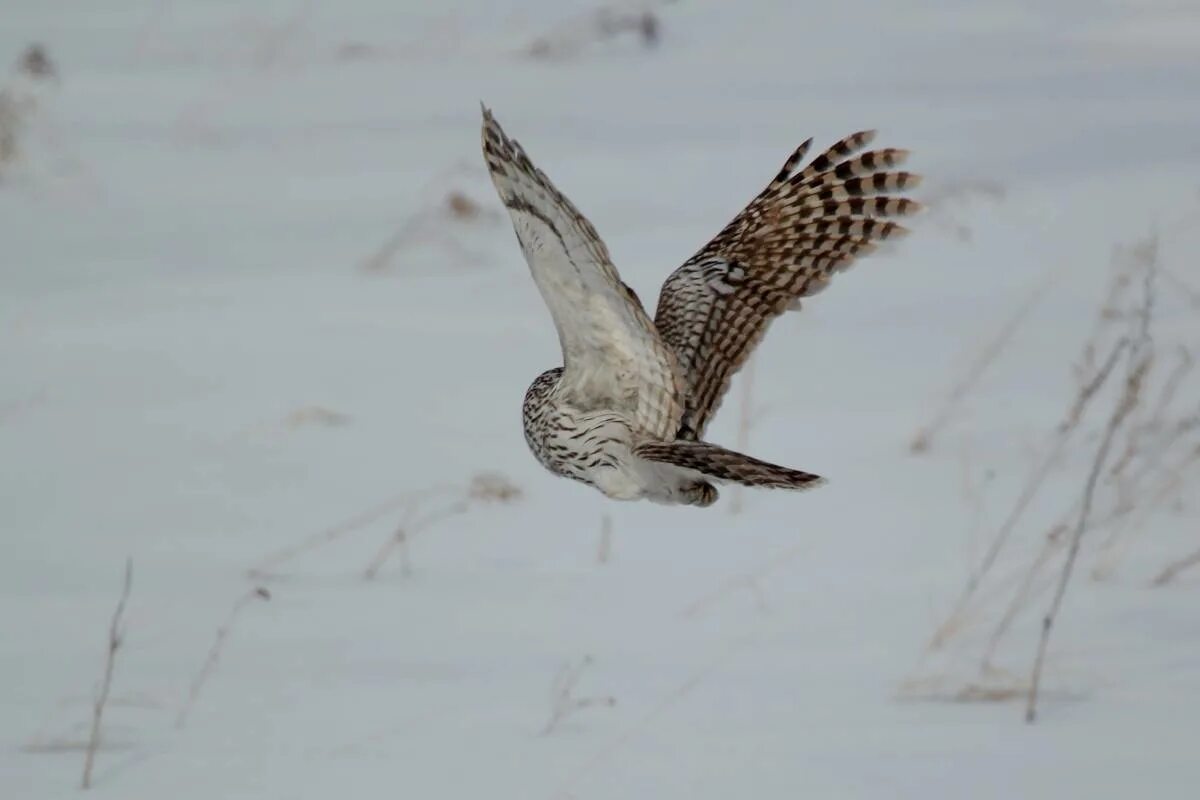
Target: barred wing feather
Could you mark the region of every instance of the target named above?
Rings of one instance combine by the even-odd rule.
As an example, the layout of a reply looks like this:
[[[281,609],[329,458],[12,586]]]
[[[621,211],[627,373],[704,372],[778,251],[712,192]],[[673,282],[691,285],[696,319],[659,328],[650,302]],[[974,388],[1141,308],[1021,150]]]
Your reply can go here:
[[[863,131],[840,140],[804,168],[797,169],[811,145],[811,138],[796,149],[766,188],[712,240],[668,277],[662,288],[654,321],[662,338],[677,357],[685,385],[684,411],[678,436],[682,439],[701,439],[730,382],[776,317],[826,286],[834,274],[875,249],[878,242],[906,234],[906,228],[885,218],[915,213],[921,206],[915,201],[891,193],[915,187],[920,177],[904,171],[890,171],[904,160],[908,152],[892,148],[861,152],[874,138],[874,131]]]

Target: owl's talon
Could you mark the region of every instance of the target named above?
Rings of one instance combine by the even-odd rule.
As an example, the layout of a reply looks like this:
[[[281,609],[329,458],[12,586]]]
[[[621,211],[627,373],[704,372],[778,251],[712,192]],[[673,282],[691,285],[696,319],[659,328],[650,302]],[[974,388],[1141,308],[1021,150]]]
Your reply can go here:
[[[719,492],[712,484],[705,482],[699,482],[684,488],[683,493],[686,500],[686,504],[693,505],[700,507],[706,507],[712,505],[719,498]]]

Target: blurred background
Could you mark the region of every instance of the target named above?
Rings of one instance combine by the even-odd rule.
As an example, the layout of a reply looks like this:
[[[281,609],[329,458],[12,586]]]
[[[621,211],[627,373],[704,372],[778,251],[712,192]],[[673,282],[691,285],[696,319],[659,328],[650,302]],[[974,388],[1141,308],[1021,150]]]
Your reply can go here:
[[[112,1],[101,4],[5,0],[0,36],[0,794],[14,799],[73,796],[212,798],[370,796],[549,798],[1195,797],[1200,699],[1200,383],[1193,365],[1200,351],[1200,6],[1163,0],[966,3],[652,2]],[[820,148],[857,129],[880,128],[879,146],[911,148],[926,211],[901,246],[863,261],[773,329],[710,427],[711,440],[830,477],[829,486],[801,495],[731,491],[709,510],[619,503],[542,471],[523,443],[519,403],[531,379],[561,362],[556,337],[479,154],[480,100],[597,227],[627,282],[652,306],[662,280],[734,216],[807,136]]]

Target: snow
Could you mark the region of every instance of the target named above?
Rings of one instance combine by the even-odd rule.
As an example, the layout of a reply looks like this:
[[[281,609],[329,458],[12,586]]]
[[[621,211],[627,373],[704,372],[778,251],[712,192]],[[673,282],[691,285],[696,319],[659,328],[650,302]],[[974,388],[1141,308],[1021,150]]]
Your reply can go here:
[[[92,792],[97,797],[253,798],[413,797],[614,798],[1194,797],[1199,780],[1200,638],[1195,575],[1158,589],[1146,585],[1163,563],[1195,549],[1196,505],[1152,517],[1111,580],[1076,576],[1051,646],[1039,723],[1025,726],[1020,703],[931,702],[903,692],[914,678],[952,691],[973,666],[969,651],[921,656],[969,574],[972,513],[962,494],[964,462],[993,470],[987,516],[999,519],[1072,394],[1070,367],[1107,281],[1111,247],[1162,230],[1162,261],[1195,286],[1200,117],[1196,11],[1168,2],[823,4],[686,2],[661,5],[662,43],[648,50],[626,36],[547,62],[523,52],[542,33],[588,25],[589,3],[179,3],[121,0],[95,6],[16,0],[0,28],[0,61],[44,41],[62,80],[39,89],[19,159],[0,173],[0,715],[0,796],[25,799],[73,797],[125,558],[135,573]],[[543,472],[523,444],[518,407],[528,381],[559,358],[551,325],[482,169],[477,140],[481,98],[603,233],[623,274],[648,304],[664,276],[720,228],[809,134],[821,144],[863,127],[880,127],[880,144],[910,148],[930,199],[972,180],[1004,189],[936,205],[897,249],[864,262],[773,328],[755,363],[753,454],[829,476],[830,485],[808,495],[746,494],[742,512],[672,508],[620,504]],[[524,492],[517,502],[479,502],[412,535],[407,574],[396,553],[372,581],[361,573],[406,514],[403,501],[340,538],[248,578],[264,558],[393,499],[466,484],[476,472],[499,472]],[[916,457],[906,447],[977,349],[1049,270],[1060,276],[930,452]],[[1016,576],[1055,515],[1077,495],[1087,466],[1080,454],[1062,466],[1003,568]],[[617,701],[570,714],[545,735],[556,674],[588,656],[574,694]],[[217,631],[239,599],[261,584],[273,597],[243,605],[182,727],[175,723]],[[1022,680],[1034,655],[1042,594],[1009,637],[1000,661]],[[1195,311],[1168,294],[1161,310],[1164,335],[1194,336]],[[715,442],[735,442],[738,386],[710,431]],[[439,205],[451,190],[480,204],[475,219],[454,220]],[[408,232],[381,270],[361,268],[400,228]],[[611,560],[596,558],[605,515],[611,520]]]

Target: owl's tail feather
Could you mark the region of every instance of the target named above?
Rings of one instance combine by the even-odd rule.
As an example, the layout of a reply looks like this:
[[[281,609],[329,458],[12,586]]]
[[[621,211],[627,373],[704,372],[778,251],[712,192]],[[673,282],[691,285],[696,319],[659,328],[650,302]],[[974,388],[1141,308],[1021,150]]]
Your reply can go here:
[[[789,489],[796,490],[814,488],[826,481],[821,476],[769,463],[707,442],[678,440],[671,442],[653,442],[641,444],[634,449],[634,454],[640,458],[698,472],[712,479],[756,487]]]

